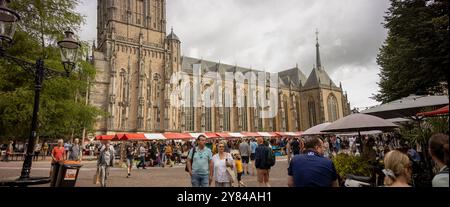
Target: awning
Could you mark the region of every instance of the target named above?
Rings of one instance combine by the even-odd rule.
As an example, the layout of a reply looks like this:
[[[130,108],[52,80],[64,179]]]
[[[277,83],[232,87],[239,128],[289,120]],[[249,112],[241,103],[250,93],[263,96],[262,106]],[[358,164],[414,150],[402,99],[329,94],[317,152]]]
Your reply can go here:
[[[98,135],[94,138],[97,140],[112,140],[116,137],[113,135]]]
[[[143,141],[148,140],[144,134],[124,134],[121,138],[121,140],[136,141]]]
[[[279,135],[273,132],[257,132],[260,136],[267,137],[275,137],[279,136]]]
[[[255,132],[242,132],[244,133],[240,133],[245,137],[261,137],[261,135],[259,133]]]
[[[221,136],[217,135],[217,133],[209,132],[210,133],[206,132],[208,133],[203,133],[205,134],[207,138],[218,138]]]
[[[119,139],[119,140],[123,138],[125,134],[116,134],[114,137],[114,139]]]
[[[145,138],[149,140],[164,140],[167,138],[161,133],[146,133],[148,134],[144,134]]]
[[[232,137],[241,138],[241,137],[245,137],[246,136],[242,133],[239,133],[235,132],[233,133],[229,133]]]
[[[219,137],[223,138],[227,138],[234,137],[228,133],[222,132],[218,133],[216,133]]]
[[[300,136],[300,134],[293,132],[274,132],[280,136]]]
[[[417,116],[426,116],[424,117],[431,116],[435,116],[447,114],[449,113],[449,105],[446,106],[441,108],[440,108],[436,110],[425,112],[417,113]]]
[[[196,138],[192,136],[188,133],[178,133],[168,132],[163,134],[166,139],[194,139]]]
[[[215,133],[209,132],[205,132],[207,133],[189,133],[192,137],[196,138],[201,135],[205,136],[207,138],[218,138],[219,136]]]

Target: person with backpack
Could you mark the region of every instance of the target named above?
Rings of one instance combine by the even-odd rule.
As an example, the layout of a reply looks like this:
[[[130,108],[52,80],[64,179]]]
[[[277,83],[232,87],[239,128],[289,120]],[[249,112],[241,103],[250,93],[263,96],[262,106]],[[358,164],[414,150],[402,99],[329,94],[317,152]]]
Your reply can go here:
[[[321,139],[316,137],[310,137],[305,140],[305,150],[303,154],[295,156],[289,164],[288,173],[288,187],[338,187],[337,173],[335,167],[333,163],[330,159],[323,157],[324,150],[323,147],[323,143]]]
[[[197,139],[197,147],[192,147],[189,152],[187,160],[186,169],[185,169],[189,174],[191,178],[192,187],[209,187],[211,184],[213,178],[213,174],[214,170],[213,171],[212,153],[209,148],[205,147],[206,139],[205,135],[200,135]]]
[[[255,150],[255,166],[257,170],[257,179],[260,187],[270,187],[269,180],[269,173],[270,169],[275,163],[274,153],[273,153],[272,149],[267,146],[264,142],[263,138],[258,136],[257,140],[258,146]]]

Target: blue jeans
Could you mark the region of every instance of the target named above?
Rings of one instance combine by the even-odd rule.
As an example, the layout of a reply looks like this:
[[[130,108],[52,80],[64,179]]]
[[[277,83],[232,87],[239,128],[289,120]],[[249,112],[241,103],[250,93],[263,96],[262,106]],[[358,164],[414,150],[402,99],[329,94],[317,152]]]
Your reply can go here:
[[[191,180],[192,184],[192,187],[209,187],[209,175],[204,175],[192,174]]]
[[[145,168],[145,158],[143,155],[141,158],[140,156],[140,161],[137,166],[138,169],[140,167]]]

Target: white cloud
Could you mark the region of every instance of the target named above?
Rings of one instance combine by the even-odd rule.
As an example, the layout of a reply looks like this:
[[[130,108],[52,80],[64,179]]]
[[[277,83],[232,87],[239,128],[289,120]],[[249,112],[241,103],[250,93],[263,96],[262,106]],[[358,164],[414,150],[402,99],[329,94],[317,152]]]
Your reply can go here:
[[[378,90],[377,82],[379,69],[374,60],[378,51],[386,35],[386,31],[382,25],[384,15],[389,5],[389,0],[317,0],[313,1],[301,0],[222,0],[218,1],[204,0],[167,0],[167,7],[168,31],[172,25],[175,32],[180,38],[182,42],[182,51],[184,55],[248,67],[271,71],[278,71],[293,67],[297,62],[304,72],[308,76],[315,61],[315,29],[319,29],[319,36],[322,64],[336,83],[342,82],[344,89],[348,91],[348,95],[352,106],[362,107],[377,104],[369,97]],[[96,7],[97,1],[83,0],[78,10],[88,17],[87,25],[82,28],[81,39],[92,41],[96,36]]]

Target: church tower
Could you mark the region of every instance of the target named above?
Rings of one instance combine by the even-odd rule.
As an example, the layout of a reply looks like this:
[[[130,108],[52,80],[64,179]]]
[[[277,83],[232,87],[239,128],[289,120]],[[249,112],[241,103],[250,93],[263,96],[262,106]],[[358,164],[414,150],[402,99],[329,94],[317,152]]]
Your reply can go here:
[[[162,131],[168,128],[168,122],[166,86],[173,71],[180,68],[179,60],[180,42],[177,36],[177,42],[166,37],[166,0],[98,0],[97,15],[97,44],[94,54],[94,63],[96,70],[96,76],[91,89],[91,103],[105,110],[108,114],[98,121],[95,127],[98,134],[108,133],[112,134],[124,132],[153,132]]]
[[[349,114],[349,105],[347,102],[347,95],[343,96],[342,86],[338,87],[336,85],[330,78],[322,64],[320,56],[320,48],[318,36],[318,31],[316,31],[316,64],[301,90],[302,101],[301,102],[301,114],[303,114],[301,122],[302,129],[307,129],[313,126],[326,122],[332,122]]]

